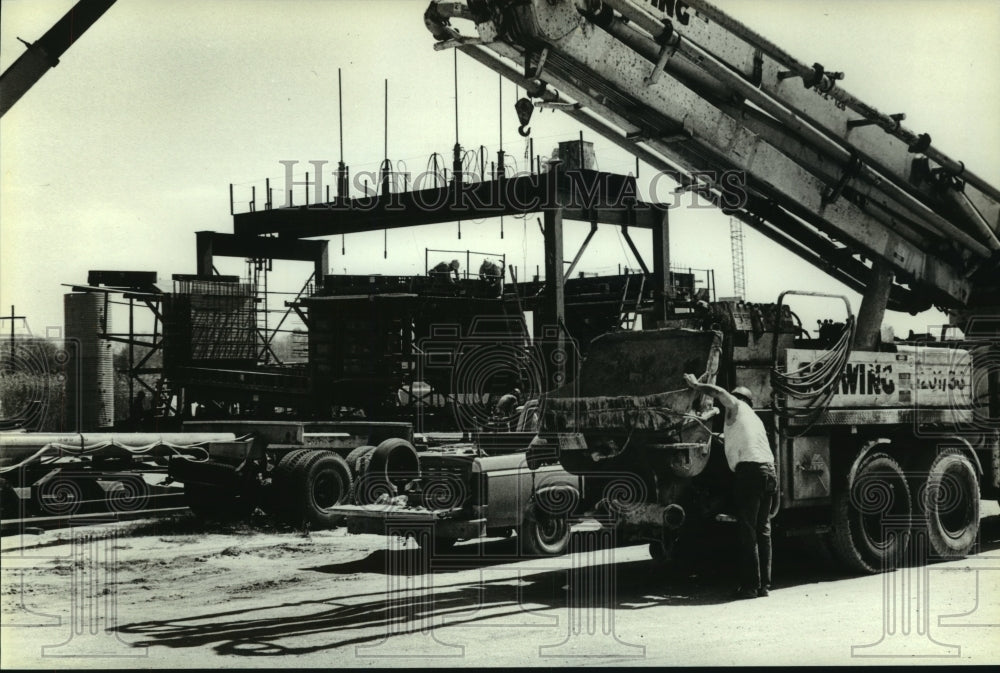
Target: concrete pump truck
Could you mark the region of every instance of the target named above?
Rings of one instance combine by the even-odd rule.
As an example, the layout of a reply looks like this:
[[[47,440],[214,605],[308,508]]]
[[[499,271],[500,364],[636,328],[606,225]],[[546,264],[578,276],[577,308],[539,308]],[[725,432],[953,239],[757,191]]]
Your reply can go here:
[[[589,347],[585,361],[542,401],[543,425],[531,448],[535,463],[555,460],[582,480],[570,500],[578,512],[596,515],[624,541],[648,541],[653,556],[668,555],[685,533],[725,519],[732,479],[717,439],[723,421],[708,399],[683,385],[684,371],[725,387],[747,386],[770,433],[780,486],[772,508],[775,526],[785,532],[818,535],[847,568],[874,573],[900,565],[906,554],[953,559],[975,551],[981,498],[997,498],[1000,473],[997,432],[1000,411],[1000,191],[936,147],[928,134],[906,130],[901,114],[883,114],[843,89],[844,74],[801,62],[764,37],[703,0],[433,0],[424,15],[437,49],[455,48],[523,87],[530,105],[558,109],[613,142],[863,295],[857,316],[844,296],[841,317],[823,323],[818,337],[805,330],[785,299],[810,292],[784,292],[773,305],[722,300],[690,313],[673,312],[669,287],[658,288],[656,319],[644,320],[644,330],[601,335]],[[885,309],[917,313],[933,306],[945,310],[961,339],[903,343],[881,337]],[[669,259],[668,235],[654,236],[654,253]]]

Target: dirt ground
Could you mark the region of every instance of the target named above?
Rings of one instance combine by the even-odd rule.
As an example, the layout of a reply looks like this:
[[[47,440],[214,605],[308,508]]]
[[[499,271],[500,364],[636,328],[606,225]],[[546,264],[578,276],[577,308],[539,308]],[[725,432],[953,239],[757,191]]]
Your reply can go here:
[[[865,577],[846,577],[797,539],[776,545],[774,587],[769,598],[738,601],[731,599],[730,554],[723,549],[681,572],[656,569],[643,546],[585,549],[557,559],[517,559],[515,538],[461,543],[450,557],[431,557],[411,541],[333,530],[308,534],[261,525],[205,526],[186,514],[169,519],[20,534],[2,538],[1,664],[3,668],[298,667],[813,664],[996,663],[1000,657],[1000,508],[985,502],[979,551],[968,559]],[[595,540],[594,532],[576,531],[573,544],[582,549]]]

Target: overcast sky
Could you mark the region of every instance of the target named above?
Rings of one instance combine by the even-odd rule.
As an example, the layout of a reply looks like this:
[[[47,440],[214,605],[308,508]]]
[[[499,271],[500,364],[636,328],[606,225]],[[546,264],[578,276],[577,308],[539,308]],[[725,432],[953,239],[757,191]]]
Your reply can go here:
[[[283,181],[282,160],[299,160],[298,175],[314,160],[338,161],[337,68],[343,68],[345,159],[353,170],[375,170],[383,155],[383,79],[389,78],[388,156],[413,172],[421,171],[434,151],[449,159],[454,137],[452,52],[435,52],[422,20],[425,0],[119,0],[0,121],[1,202],[0,209],[0,310],[15,304],[37,334],[62,323],[62,283],[84,283],[88,269],[157,270],[162,288],[170,288],[170,274],[195,272],[195,230],[232,231],[228,187],[234,182],[238,202],[249,200],[251,185]],[[717,4],[805,62],[847,72],[842,87],[886,113],[905,112],[907,128],[932,135],[935,145],[996,185],[1000,183],[1000,3],[990,0],[836,0],[718,0]],[[498,220],[463,223],[461,241],[455,224],[389,232],[384,252],[382,232],[347,237],[344,256],[338,239],[330,245],[332,273],[423,273],[425,247],[507,253],[509,262],[531,270],[542,261],[541,237],[533,220],[505,219],[503,240]],[[462,145],[484,146],[495,156],[502,118],[504,146],[524,166],[525,143],[516,133],[514,85],[504,82],[502,109],[498,109],[498,75],[459,54],[459,124]],[[671,236],[674,263],[700,268],[714,268],[720,296],[733,293],[728,218],[712,211],[674,211]],[[750,301],[774,301],[782,289],[844,291],[844,287],[751,230],[746,231],[746,274]],[[15,37],[35,41],[74,4],[71,0],[4,0],[0,39],[0,67],[5,69],[24,49]],[[579,268],[606,273],[635,264],[615,228],[603,228]],[[559,140],[576,138],[580,127],[558,112],[536,113],[531,124],[538,154],[548,154]],[[627,173],[635,167],[633,158],[590,133],[601,169]],[[296,291],[310,271],[309,264],[277,263],[274,286]],[[942,323],[934,310],[917,317],[889,314],[897,333]],[[567,225],[566,248],[574,251],[588,225]],[[221,273],[245,273],[240,260],[219,261]]]

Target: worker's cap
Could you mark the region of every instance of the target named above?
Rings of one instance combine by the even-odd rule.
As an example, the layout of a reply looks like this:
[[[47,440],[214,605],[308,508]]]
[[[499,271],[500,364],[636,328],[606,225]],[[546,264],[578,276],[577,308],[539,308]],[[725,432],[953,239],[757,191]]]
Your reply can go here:
[[[747,388],[743,386],[738,386],[731,391],[731,394],[743,400],[748,404],[753,405],[753,395],[751,391]]]
[[[452,268],[457,269],[460,267],[460,263],[457,259],[453,259],[450,263],[449,266]]]

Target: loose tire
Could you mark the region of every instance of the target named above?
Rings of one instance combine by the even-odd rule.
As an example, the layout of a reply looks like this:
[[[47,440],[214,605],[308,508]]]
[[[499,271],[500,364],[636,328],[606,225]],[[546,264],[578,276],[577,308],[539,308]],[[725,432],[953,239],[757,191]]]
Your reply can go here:
[[[917,489],[915,504],[928,538],[930,549],[936,557],[946,559],[962,558],[972,550],[978,535],[980,507],[978,478],[975,469],[967,456],[957,449],[949,449],[940,453],[933,459],[923,482]]]
[[[401,492],[407,482],[420,475],[419,457],[415,448],[408,441],[398,438],[392,438],[384,441],[369,453],[362,454],[358,459],[359,474],[354,500],[358,505],[368,505],[376,503],[385,496],[392,497]],[[363,467],[366,460],[368,467]]]
[[[519,532],[520,545],[522,554],[532,556],[558,556],[565,553],[571,536],[571,530],[567,517],[563,515],[548,514],[532,503],[526,511]]]
[[[306,525],[313,529],[323,529],[335,527],[339,522],[339,516],[332,513],[331,508],[349,502],[352,486],[351,471],[343,457],[329,451],[315,450],[296,457],[287,480],[287,488],[279,495],[287,503],[286,518],[290,523]]]
[[[902,560],[909,541],[909,522],[912,514],[909,488],[903,470],[895,459],[884,453],[876,453],[864,459],[850,484],[833,498],[833,516],[831,538],[831,550],[839,562],[849,571],[869,574],[894,569]]]

